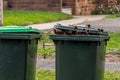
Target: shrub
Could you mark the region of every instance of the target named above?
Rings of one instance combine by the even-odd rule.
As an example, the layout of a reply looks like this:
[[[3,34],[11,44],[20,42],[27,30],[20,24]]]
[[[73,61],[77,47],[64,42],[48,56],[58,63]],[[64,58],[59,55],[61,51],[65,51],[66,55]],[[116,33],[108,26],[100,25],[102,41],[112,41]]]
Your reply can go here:
[[[102,5],[100,6],[98,6],[93,12],[92,10],[92,14],[96,14],[94,15],[99,14],[115,14],[120,13],[120,5],[110,6],[105,7]]]
[[[117,3],[120,4],[120,0],[117,0]]]

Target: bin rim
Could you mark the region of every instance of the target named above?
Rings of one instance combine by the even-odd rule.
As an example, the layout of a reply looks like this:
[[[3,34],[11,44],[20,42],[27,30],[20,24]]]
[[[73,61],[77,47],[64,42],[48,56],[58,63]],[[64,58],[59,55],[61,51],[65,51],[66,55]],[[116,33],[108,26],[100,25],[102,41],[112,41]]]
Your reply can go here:
[[[0,40],[3,39],[13,39],[26,40],[37,39],[41,39],[42,35],[40,34],[26,33],[22,34],[24,33],[0,33]]]
[[[111,38],[109,36],[97,35],[49,35],[49,38],[53,40],[60,40],[73,41],[107,41]]]

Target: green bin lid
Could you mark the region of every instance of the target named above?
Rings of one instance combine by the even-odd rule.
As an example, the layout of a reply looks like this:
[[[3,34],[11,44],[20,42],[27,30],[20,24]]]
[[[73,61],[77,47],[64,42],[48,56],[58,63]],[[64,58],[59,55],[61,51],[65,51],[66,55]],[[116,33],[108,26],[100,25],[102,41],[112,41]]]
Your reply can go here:
[[[33,28],[29,26],[2,26],[4,27],[0,27],[0,33],[40,33],[40,30]]]

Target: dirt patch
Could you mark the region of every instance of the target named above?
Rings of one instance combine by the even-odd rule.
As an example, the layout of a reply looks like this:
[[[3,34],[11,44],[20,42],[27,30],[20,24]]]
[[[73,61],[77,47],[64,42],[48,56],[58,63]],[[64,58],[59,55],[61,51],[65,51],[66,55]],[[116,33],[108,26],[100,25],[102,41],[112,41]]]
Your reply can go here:
[[[51,56],[43,56],[37,55],[38,60],[39,59],[42,59],[53,60],[55,59],[55,55]]]
[[[108,62],[120,62],[120,53],[115,51],[116,52],[107,52],[106,54],[105,61]],[[40,59],[45,59],[54,60],[55,59],[55,55],[49,56],[43,56],[37,55],[37,58]],[[54,44],[50,44],[50,46],[52,45]],[[47,45],[49,46],[48,43]]]
[[[120,54],[107,54],[105,59],[107,63],[108,62],[120,62]],[[55,56],[49,56],[43,57],[45,56],[39,56],[38,54],[37,58],[40,59],[45,59],[54,60],[55,58]]]
[[[120,54],[107,53],[106,58],[106,62],[120,62]]]

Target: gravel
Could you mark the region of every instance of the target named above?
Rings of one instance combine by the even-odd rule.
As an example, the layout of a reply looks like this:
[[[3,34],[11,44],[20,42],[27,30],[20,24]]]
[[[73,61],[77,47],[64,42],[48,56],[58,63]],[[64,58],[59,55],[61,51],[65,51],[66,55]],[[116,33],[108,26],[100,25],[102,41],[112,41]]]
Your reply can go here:
[[[53,59],[54,60],[48,59],[37,59],[37,63],[36,68],[39,69],[50,70],[54,70],[55,68],[55,60]]]
[[[120,71],[120,62],[116,63],[117,62],[107,62],[105,65],[105,70],[108,71]]]
[[[55,60],[53,59],[54,60],[46,59],[38,59],[37,62],[37,67],[36,65],[37,69],[51,70],[55,70]],[[117,62],[106,62],[105,65],[105,70],[108,71],[120,71],[120,62],[116,63]]]

